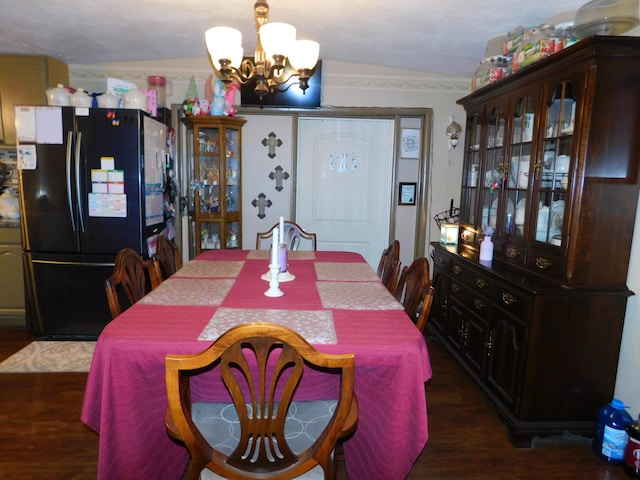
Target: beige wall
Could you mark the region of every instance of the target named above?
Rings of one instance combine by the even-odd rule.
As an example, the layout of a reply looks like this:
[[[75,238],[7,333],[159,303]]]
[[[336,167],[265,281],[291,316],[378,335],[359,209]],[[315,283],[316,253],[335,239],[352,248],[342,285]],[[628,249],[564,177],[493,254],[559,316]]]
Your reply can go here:
[[[433,129],[432,159],[427,219],[432,223],[434,215],[448,208],[452,197],[457,206],[460,192],[459,184],[462,164],[462,147],[449,151],[444,132],[449,121],[449,116],[454,115],[459,123],[464,124],[464,110],[454,102],[469,92],[470,80],[463,78],[453,78],[387,69],[363,65],[355,65],[338,62],[323,61],[322,106],[359,107],[430,108],[434,110]],[[147,75],[163,75],[168,78],[167,103],[181,103],[184,99],[191,76],[195,77],[199,95],[204,95],[204,84],[212,71],[207,59],[185,60],[70,66],[70,82],[73,87],[81,87],[91,92],[105,91],[107,77],[117,78],[136,83],[139,88],[146,87]],[[439,233],[434,223],[427,231],[426,242],[438,240]]]
[[[448,208],[451,197],[458,206],[463,152],[461,147],[449,151],[444,132],[452,114],[460,124],[464,124],[464,111],[455,101],[469,93],[470,79],[444,77],[390,69],[328,61],[323,61],[323,106],[385,107],[404,108],[430,108],[434,110],[431,175],[429,179],[428,219],[430,223],[426,237],[427,243],[438,240],[439,234],[433,220],[434,215]],[[107,76],[135,82],[141,87],[146,86],[147,75],[164,75],[169,79],[168,103],[181,103],[184,98],[191,75],[195,76],[199,94],[204,94],[203,86],[211,70],[208,60],[204,58],[155,62],[144,62],[101,65],[70,65],[70,81],[72,86],[84,88],[91,92],[105,91]],[[640,334],[640,314],[636,295],[629,299],[619,364],[615,395],[629,405],[631,416],[637,416],[640,409],[640,384],[637,380],[637,372],[640,368],[640,350],[637,345]],[[637,233],[634,237],[628,286],[640,294],[640,209],[635,228]],[[465,143],[461,137],[460,146]]]

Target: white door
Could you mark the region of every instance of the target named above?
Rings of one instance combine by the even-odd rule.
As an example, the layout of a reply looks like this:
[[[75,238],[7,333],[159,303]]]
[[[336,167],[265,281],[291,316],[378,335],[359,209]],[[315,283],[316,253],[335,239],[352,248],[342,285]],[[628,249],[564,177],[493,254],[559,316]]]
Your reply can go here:
[[[318,250],[353,251],[361,253],[373,268],[377,268],[382,250],[388,246],[390,215],[393,181],[393,152],[394,120],[388,119],[318,118],[304,117],[299,119],[298,129],[296,220],[303,228],[317,234]]]

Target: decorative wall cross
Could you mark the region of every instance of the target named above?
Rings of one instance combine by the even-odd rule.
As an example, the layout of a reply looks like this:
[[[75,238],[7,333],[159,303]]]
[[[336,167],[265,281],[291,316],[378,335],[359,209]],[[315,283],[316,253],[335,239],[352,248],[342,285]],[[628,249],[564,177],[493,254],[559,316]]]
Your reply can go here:
[[[278,191],[282,191],[283,188],[282,181],[289,178],[289,174],[283,171],[282,167],[278,165],[275,169],[275,172],[271,172],[268,177],[272,180],[276,179],[276,185],[275,189]]]
[[[258,199],[254,199],[251,204],[255,207],[258,207],[259,211],[258,216],[261,220],[266,216],[265,212],[265,208],[269,208],[272,204],[271,200],[267,199],[265,193],[261,193],[258,195]]]
[[[276,155],[275,151],[276,147],[280,147],[282,144],[282,140],[276,138],[276,134],[274,132],[268,133],[268,137],[263,139],[261,143],[265,146],[268,146],[269,150],[268,157],[273,159]]]

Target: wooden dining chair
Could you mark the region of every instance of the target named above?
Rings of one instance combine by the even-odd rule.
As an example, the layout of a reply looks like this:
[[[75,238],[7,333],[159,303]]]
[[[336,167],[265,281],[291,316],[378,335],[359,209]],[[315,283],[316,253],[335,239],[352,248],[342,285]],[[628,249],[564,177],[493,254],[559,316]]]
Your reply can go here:
[[[156,252],[153,258],[161,280],[165,280],[175,273],[179,269],[182,267],[182,259],[179,249],[175,243],[165,235],[159,235],[158,238],[156,248]]]
[[[393,295],[395,293],[401,269],[401,263],[399,260],[400,248],[400,244],[398,240],[394,240],[387,248],[383,250],[377,269],[377,273],[385,286]]]
[[[139,300],[150,291],[158,286],[161,282],[156,265],[151,259],[145,260],[136,252],[128,247],[119,251],[116,256],[113,274],[105,282],[105,289],[111,315],[114,319],[130,306]]]
[[[317,241],[316,234],[305,231],[304,229],[294,222],[290,221],[284,221],[284,236],[286,240],[280,239],[280,243],[287,243],[288,250],[293,251],[298,250],[302,240],[308,240],[311,244],[311,249],[315,251],[317,248]],[[263,240],[267,240],[273,238],[273,231],[277,228],[279,228],[279,223],[277,223],[265,232],[259,232],[256,236],[256,249],[260,250]]]
[[[426,328],[427,324],[430,314],[434,299],[435,292],[435,288],[433,285],[429,285],[426,292],[423,297],[422,304],[419,308],[419,312],[418,317],[416,321],[416,326],[420,332],[424,335],[426,332]]]
[[[429,273],[429,264],[426,257],[418,257],[408,266],[406,266],[402,269],[395,294],[396,299],[403,304],[405,311],[415,324],[418,321],[425,301],[432,303],[433,295]],[[426,325],[426,318],[421,321]],[[430,312],[430,304],[428,308]]]
[[[284,326],[266,322],[245,323],[230,329],[205,350],[194,355],[166,355],[166,384],[168,403],[165,419],[167,430],[171,437],[185,444],[191,457],[182,480],[218,478],[250,479],[285,478],[318,478],[335,479],[335,450],[337,441],[355,431],[358,415],[357,402],[354,395],[355,360],[353,354],[329,354],[318,351],[296,332]],[[306,368],[328,375],[336,375],[336,386],[340,385],[338,398],[315,401],[292,401],[293,395]],[[191,402],[190,377],[216,368],[234,403]],[[200,395],[206,393],[199,387]]]

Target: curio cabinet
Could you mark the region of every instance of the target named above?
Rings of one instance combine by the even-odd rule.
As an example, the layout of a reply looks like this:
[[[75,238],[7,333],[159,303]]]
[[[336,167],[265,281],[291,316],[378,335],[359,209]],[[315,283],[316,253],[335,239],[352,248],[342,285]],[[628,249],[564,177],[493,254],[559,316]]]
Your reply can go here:
[[[241,248],[242,243],[241,234],[242,217],[241,204],[241,130],[246,120],[234,117],[220,116],[190,116],[181,119],[187,128],[186,140],[187,158],[189,168],[189,188],[188,199],[190,223],[190,258],[206,250],[228,248]]]

